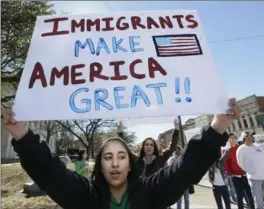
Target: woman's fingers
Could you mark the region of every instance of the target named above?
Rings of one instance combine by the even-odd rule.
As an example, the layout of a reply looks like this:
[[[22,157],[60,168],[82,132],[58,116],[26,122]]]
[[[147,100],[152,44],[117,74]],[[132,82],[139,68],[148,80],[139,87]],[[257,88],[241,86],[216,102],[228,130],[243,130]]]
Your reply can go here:
[[[240,116],[240,110],[238,106],[237,105],[236,100],[235,98],[231,98],[229,101],[228,106],[229,104],[229,110],[228,108],[227,114],[228,118],[232,119],[239,118]]]
[[[236,104],[236,99],[234,98],[230,98],[229,101],[228,105],[231,106],[237,105]]]
[[[11,108],[8,108],[3,115],[3,120],[4,124],[8,125],[13,124],[17,122],[14,118],[15,114]]]

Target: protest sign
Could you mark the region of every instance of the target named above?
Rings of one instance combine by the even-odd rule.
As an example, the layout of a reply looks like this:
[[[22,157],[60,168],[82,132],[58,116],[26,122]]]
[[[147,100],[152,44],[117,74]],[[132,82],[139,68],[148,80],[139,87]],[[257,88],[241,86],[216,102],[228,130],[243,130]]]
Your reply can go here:
[[[228,97],[213,60],[205,38],[200,20],[196,11],[175,10],[177,11],[142,11],[100,14],[50,16],[38,16],[23,73],[16,96],[14,108],[17,120],[52,120],[75,119],[102,118],[160,117],[179,115],[204,114],[223,113],[227,107]]]

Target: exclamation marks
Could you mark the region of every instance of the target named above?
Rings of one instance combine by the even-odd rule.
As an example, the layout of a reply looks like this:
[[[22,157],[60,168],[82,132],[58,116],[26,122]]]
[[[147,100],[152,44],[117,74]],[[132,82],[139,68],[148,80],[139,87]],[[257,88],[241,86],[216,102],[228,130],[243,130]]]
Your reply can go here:
[[[180,78],[176,78],[175,81],[175,91],[176,95],[179,95],[180,91]],[[175,100],[175,102],[180,103],[181,102],[181,98],[180,97],[176,97]]]
[[[177,96],[176,95],[175,102],[179,103],[181,102],[181,98],[178,96],[180,93],[180,78],[176,78],[175,81],[175,92]],[[190,88],[191,90],[190,85],[190,78],[186,77],[184,80],[184,88],[185,94],[190,95],[191,91]],[[190,102],[192,101],[191,97],[188,96],[185,98],[186,102]]]
[[[190,78],[186,77],[184,81],[184,86],[185,94],[190,95],[191,91],[190,93]],[[188,102],[191,102],[192,101],[191,97],[188,97],[188,96],[184,99]]]

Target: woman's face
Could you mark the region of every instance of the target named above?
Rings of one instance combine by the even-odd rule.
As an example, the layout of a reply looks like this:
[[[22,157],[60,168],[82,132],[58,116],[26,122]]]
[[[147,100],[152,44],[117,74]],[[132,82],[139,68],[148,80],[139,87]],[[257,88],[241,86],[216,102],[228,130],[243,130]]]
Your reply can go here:
[[[116,141],[110,141],[105,147],[102,154],[101,161],[102,168],[102,172],[106,180],[112,188],[121,188],[126,185],[127,181],[128,172],[130,171],[129,157],[127,152],[125,148],[120,142]]]
[[[150,140],[146,140],[144,144],[144,151],[145,155],[150,156],[148,155],[153,155],[154,151],[154,145],[153,141],[149,139]]]
[[[229,142],[231,146],[233,146],[237,144],[237,140],[235,136],[230,136],[229,138]]]

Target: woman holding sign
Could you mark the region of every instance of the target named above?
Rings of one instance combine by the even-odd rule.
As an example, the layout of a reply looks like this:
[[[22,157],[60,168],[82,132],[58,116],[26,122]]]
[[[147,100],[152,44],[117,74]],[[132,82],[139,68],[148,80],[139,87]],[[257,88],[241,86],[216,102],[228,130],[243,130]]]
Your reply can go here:
[[[191,184],[197,184],[217,159],[220,148],[226,144],[228,137],[225,131],[235,118],[239,116],[239,111],[233,98],[230,102],[230,111],[228,115],[216,115],[210,125],[203,127],[201,133],[192,138],[187,145],[184,153],[171,166],[161,169],[150,177],[140,178],[136,170],[135,160],[132,153],[129,149],[124,141],[119,138],[111,138],[103,145],[96,159],[93,177],[91,183],[84,177],[66,168],[59,158],[52,156],[49,148],[45,142],[40,141],[40,137],[27,128],[27,123],[23,122],[17,122],[12,111],[5,112],[3,121],[6,127],[14,137],[12,144],[20,159],[21,164],[23,168],[28,174],[39,186],[43,190],[56,202],[65,209],[158,209],[167,207],[174,203],[184,192]]]

